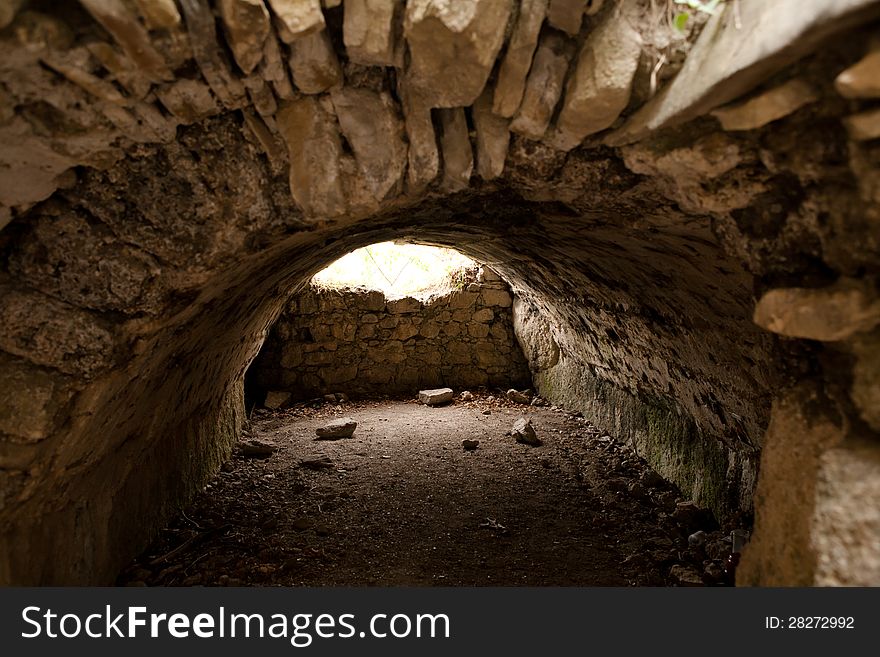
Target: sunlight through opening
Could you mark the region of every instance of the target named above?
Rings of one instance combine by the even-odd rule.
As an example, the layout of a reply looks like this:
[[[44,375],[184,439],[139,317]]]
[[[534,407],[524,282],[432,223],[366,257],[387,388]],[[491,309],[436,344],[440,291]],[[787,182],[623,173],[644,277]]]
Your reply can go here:
[[[313,285],[330,288],[362,288],[381,291],[390,299],[408,296],[423,298],[443,293],[460,285],[466,271],[477,266],[474,261],[452,249],[420,245],[383,242],[356,250],[339,259],[312,278]]]

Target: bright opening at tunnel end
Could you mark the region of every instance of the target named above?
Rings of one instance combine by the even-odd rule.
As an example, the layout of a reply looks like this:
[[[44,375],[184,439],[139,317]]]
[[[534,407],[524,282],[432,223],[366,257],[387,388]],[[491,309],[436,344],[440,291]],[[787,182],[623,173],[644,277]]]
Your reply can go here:
[[[319,287],[335,289],[358,288],[382,291],[389,300],[408,296],[423,299],[455,289],[464,279],[464,272],[477,266],[476,262],[452,249],[425,245],[390,242],[382,242],[353,251],[337,260],[314,276],[312,282]]]

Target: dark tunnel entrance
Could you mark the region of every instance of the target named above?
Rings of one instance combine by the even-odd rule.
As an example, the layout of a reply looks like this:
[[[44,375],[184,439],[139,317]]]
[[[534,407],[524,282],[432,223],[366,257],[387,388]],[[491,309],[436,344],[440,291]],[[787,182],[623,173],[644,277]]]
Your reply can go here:
[[[741,543],[750,525],[750,500],[755,464],[700,428],[666,393],[699,384],[681,370],[660,369],[660,356],[690,359],[732,381],[753,376],[737,352],[763,340],[746,315],[686,316],[669,312],[673,306],[721,310],[718,294],[739,295],[748,288],[734,266],[704,256],[715,249],[712,240],[656,230],[649,241],[620,231],[591,235],[591,255],[546,240],[541,218],[560,216],[555,204],[535,204],[533,218],[516,232],[517,245],[534,244],[527,253],[510,250],[508,238],[476,241],[472,230],[461,224],[431,242],[456,246],[459,229],[471,234],[465,244],[506,274],[489,289],[499,292],[529,372],[516,389],[531,388],[537,404],[506,396],[506,385],[454,385],[454,403],[435,409],[418,404],[414,398],[424,379],[404,380],[409,394],[384,389],[385,381],[367,381],[366,392],[338,397],[351,379],[335,383],[320,379],[320,370],[335,371],[332,358],[315,357],[312,387],[272,409],[247,412],[243,441],[187,514],[122,574],[121,582],[159,584],[227,583],[362,584],[656,584],[732,583],[732,529]],[[289,377],[306,370],[303,346],[347,338],[360,345],[357,321],[348,332],[344,316],[353,302],[335,290],[322,302],[320,292],[299,285],[288,301],[280,294],[263,350],[250,364],[281,363],[288,346]],[[616,396],[590,382],[597,358],[635,386],[632,395]],[[368,306],[361,313],[399,317],[424,311],[405,299],[392,301],[356,292]],[[692,330],[706,344],[729,339],[729,333],[712,322],[742,327],[754,337],[695,359]],[[359,427],[349,441],[315,442],[317,427],[339,417],[355,419]],[[725,425],[723,403],[713,392],[714,408],[694,393],[691,407]],[[200,544],[206,556],[193,568],[178,561],[200,556],[187,549],[168,558],[183,538]],[[266,402],[263,392],[284,392],[248,373],[255,407]],[[518,441],[515,423],[520,417],[529,420],[542,447]],[[657,241],[678,242],[668,261],[638,257],[641,249],[656,254]],[[739,433],[764,421],[737,408]],[[742,458],[737,479],[730,479],[730,453]],[[688,450],[693,460],[663,461],[678,449]],[[480,300],[479,281],[476,288],[454,291]],[[205,527],[223,530],[201,544]],[[639,328],[655,337],[650,344],[637,337]],[[620,278],[599,273],[600,261]],[[380,574],[383,559],[398,565]],[[471,551],[467,559],[454,555],[457,548]],[[352,357],[342,357],[336,366],[349,367]],[[386,341],[400,327],[388,325]],[[470,314],[484,309],[462,303]],[[451,523],[458,530],[433,532]],[[672,558],[690,550],[691,560]],[[662,374],[663,388],[650,389]],[[476,547],[493,540],[491,551]],[[770,356],[752,354],[756,364]],[[475,450],[464,441],[479,441]]]

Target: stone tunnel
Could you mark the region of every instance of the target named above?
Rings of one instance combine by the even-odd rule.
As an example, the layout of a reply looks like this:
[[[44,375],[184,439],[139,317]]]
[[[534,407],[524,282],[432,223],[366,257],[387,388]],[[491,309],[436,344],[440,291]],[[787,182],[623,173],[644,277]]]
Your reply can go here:
[[[21,585],[106,584],[219,469],[233,449],[245,420],[242,379],[287,300],[330,262],[359,247],[390,240],[451,247],[494,269],[513,292],[516,328],[537,392],[632,445],[656,471],[717,518],[754,511],[754,533],[737,574],[738,585],[880,585],[880,3],[870,0],[730,0],[711,13],[659,0],[143,0],[11,1],[0,5],[0,301],[0,583]]]

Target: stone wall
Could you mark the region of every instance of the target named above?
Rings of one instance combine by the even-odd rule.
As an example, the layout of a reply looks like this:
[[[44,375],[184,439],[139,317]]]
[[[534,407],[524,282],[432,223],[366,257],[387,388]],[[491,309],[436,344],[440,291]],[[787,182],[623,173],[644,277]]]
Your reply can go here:
[[[526,361],[513,335],[512,298],[507,285],[491,270],[483,268],[463,281],[461,288],[423,301],[410,297],[388,300],[380,291],[320,289],[312,286],[290,299],[248,373],[248,381],[261,391],[277,390],[290,391],[296,400],[341,391],[354,396],[385,394],[412,394],[420,388],[451,387],[457,390],[476,386],[529,387],[530,377]]]

